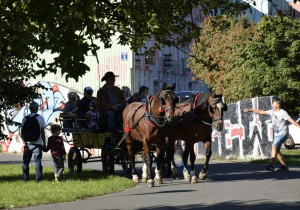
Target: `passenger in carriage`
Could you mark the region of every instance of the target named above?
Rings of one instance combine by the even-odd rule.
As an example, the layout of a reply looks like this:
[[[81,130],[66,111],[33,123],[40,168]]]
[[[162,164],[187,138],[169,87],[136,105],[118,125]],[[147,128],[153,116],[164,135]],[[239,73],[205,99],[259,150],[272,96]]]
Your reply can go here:
[[[78,111],[78,107],[76,107],[76,101],[79,100],[79,97],[77,93],[75,92],[69,92],[68,95],[68,100],[69,100],[65,105],[63,112],[64,114],[69,115],[76,116]],[[66,128],[73,128],[73,124],[71,120],[67,120],[69,121],[63,121],[63,127]]]
[[[106,83],[103,87],[98,90],[97,95],[97,104],[103,112],[108,121],[108,125],[111,133],[112,135],[113,141],[118,142],[117,137],[118,139],[117,132],[118,132],[116,128],[117,124],[116,123],[116,119],[118,119],[122,117],[122,112],[126,105],[126,101],[124,95],[119,87],[115,86],[115,78],[119,76],[116,75],[112,72],[106,72],[106,74],[102,77],[101,82],[106,81]]]
[[[96,101],[95,102],[94,100],[90,102],[89,107],[90,111],[89,111],[86,113],[86,117],[89,121],[89,126],[91,130],[96,132],[97,131],[99,130],[100,122],[100,114],[97,110]]]
[[[139,90],[139,97],[140,95],[141,102],[147,102],[147,97],[149,93],[149,88],[146,86],[141,86]]]
[[[132,94],[129,87],[125,86],[123,86],[122,89],[123,94],[126,101],[128,101],[132,95]]]
[[[78,117],[81,119],[86,119],[86,113],[90,110],[89,107],[90,102],[93,100],[93,96],[92,96],[94,91],[93,90],[91,87],[87,86],[84,90],[84,97],[79,101],[78,106]],[[86,121],[82,120],[79,124],[81,128],[88,128]]]
[[[128,104],[135,102],[141,102],[141,100],[138,92],[134,93],[127,101],[127,105]]]

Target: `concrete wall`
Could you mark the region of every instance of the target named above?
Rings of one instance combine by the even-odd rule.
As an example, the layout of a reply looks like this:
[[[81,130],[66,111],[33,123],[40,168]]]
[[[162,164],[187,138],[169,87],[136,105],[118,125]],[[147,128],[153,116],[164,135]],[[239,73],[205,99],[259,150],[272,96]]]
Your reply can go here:
[[[229,158],[232,157],[241,159],[254,158],[254,159],[261,158],[268,158],[271,154],[271,147],[273,139],[272,125],[270,121],[270,117],[266,115],[261,115],[250,113],[244,113],[244,109],[248,108],[253,109],[269,110],[272,109],[272,96],[267,96],[265,97],[261,97],[244,100],[228,105],[228,111],[224,112],[224,126],[222,132],[213,131],[212,136],[212,147],[213,155]],[[198,157],[203,157],[205,153],[204,143],[200,142],[195,145],[195,152]]]

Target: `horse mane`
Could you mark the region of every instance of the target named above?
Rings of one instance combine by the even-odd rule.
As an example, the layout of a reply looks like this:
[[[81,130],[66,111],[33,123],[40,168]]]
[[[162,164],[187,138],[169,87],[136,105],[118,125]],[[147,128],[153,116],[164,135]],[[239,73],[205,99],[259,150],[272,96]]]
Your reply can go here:
[[[207,108],[208,99],[211,95],[212,93],[210,92],[208,93],[200,93],[199,97],[198,95],[199,98],[195,107],[195,109],[201,109],[203,110],[206,106]],[[195,95],[193,99],[193,101],[195,100],[197,95]]]

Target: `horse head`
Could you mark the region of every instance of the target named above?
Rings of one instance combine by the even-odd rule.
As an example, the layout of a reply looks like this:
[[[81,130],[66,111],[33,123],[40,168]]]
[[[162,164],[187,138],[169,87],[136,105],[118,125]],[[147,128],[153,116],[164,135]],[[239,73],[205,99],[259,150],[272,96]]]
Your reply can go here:
[[[153,108],[154,111],[155,109],[160,113],[164,114],[165,119],[169,122],[171,122],[174,118],[176,102],[177,104],[179,100],[178,96],[175,95],[174,91],[176,87],[175,83],[170,87],[167,86],[166,83],[164,83],[161,89],[162,90],[159,90],[156,96],[157,100],[159,103],[155,105],[155,104],[152,106],[158,106]]]
[[[222,131],[223,125],[223,112],[226,111],[227,111],[227,106],[223,101],[223,99],[222,94],[218,94],[214,92],[212,92],[212,93],[208,100],[208,111],[213,121],[212,126],[218,131]]]

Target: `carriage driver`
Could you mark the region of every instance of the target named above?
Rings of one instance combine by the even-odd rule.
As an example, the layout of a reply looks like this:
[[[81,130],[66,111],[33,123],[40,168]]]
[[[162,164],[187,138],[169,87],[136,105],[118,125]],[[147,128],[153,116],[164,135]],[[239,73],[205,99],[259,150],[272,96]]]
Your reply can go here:
[[[116,75],[112,72],[106,72],[106,74],[102,77],[101,82],[106,81],[106,83],[103,87],[98,90],[97,95],[97,103],[101,110],[105,115],[108,121],[108,125],[112,136],[113,141],[116,142],[118,141],[117,137],[116,123],[116,119],[118,119],[123,116],[122,115],[123,109],[124,109],[126,105],[126,101],[124,95],[119,87],[115,86],[115,78],[119,76],[117,75]]]

